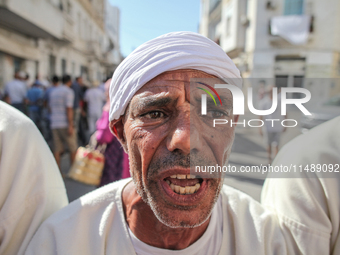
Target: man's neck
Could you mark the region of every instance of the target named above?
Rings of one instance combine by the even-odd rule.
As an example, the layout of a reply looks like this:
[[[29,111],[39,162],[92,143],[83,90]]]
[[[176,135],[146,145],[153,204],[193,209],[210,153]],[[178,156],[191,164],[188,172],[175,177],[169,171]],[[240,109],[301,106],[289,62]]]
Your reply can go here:
[[[142,199],[135,190],[134,182],[131,182],[126,185],[123,191],[122,197],[125,219],[129,227],[136,237],[143,242],[149,245],[160,248],[178,250],[184,249],[192,244],[196,241],[203,235],[209,224],[210,219],[203,223],[201,226],[193,228],[171,228],[165,225],[158,220],[151,209]]]

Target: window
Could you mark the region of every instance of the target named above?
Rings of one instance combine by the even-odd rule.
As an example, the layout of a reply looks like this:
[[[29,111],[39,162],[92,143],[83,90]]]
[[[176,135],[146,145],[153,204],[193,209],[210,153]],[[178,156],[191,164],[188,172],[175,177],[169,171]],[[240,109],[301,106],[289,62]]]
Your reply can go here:
[[[75,62],[72,62],[72,77],[75,77]]]
[[[37,61],[35,61],[35,72],[36,78],[39,74],[39,62]]]
[[[88,38],[89,41],[93,40],[92,39],[92,27],[93,26],[89,25]]]
[[[218,5],[221,1],[222,0],[210,0],[209,3],[209,12],[212,12]]]
[[[229,37],[231,33],[231,16],[229,16],[227,17],[226,32],[226,36]]]
[[[81,26],[81,15],[82,14],[78,13],[78,34],[80,38],[81,36],[81,29],[82,31]]]
[[[86,79],[87,80],[89,80],[88,69],[86,66],[80,66],[80,76]]]
[[[299,15],[303,14],[303,0],[285,0],[284,13],[284,15]]]
[[[72,6],[70,2],[68,0],[67,3],[67,13],[71,15],[72,13]]]
[[[288,75],[276,75],[275,78],[275,86],[279,88],[286,87],[288,87]]]
[[[23,62],[23,60],[19,58],[13,57],[13,61],[14,69],[15,72],[19,72],[22,68],[21,69]]]
[[[55,75],[56,72],[55,71],[56,67],[55,69],[56,65],[56,57],[52,55],[50,55],[49,58],[49,75],[51,78],[54,74]]]
[[[59,3],[59,8],[62,12],[64,8],[62,0],[60,0]]]
[[[62,75],[63,77],[66,73],[66,60],[64,59],[62,59],[61,65]]]
[[[87,21],[84,17],[82,25],[82,39],[86,40],[87,38]]]

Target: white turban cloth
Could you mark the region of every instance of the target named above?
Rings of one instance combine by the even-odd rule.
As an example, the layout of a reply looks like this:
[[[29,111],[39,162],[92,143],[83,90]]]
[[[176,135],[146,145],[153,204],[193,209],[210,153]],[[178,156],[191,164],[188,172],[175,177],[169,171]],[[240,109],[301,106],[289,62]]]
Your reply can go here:
[[[109,120],[115,120],[125,113],[126,108],[135,93],[146,83],[162,73],[167,71],[183,69],[193,69],[202,71],[215,76],[224,80],[228,80],[232,79],[234,84],[240,86],[242,83],[240,73],[236,66],[223,50],[216,43],[205,37],[199,34],[191,32],[173,32],[158,37],[143,44],[134,50],[117,68],[114,73],[110,86],[110,113]]]

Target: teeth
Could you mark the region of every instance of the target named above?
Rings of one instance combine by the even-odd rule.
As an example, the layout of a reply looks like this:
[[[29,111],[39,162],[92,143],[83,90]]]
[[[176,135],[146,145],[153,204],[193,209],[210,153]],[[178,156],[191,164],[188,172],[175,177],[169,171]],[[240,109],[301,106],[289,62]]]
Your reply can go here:
[[[172,190],[177,193],[180,194],[192,194],[196,192],[200,187],[200,185],[198,182],[196,185],[192,186],[180,187],[182,186],[174,185],[174,184],[169,182],[169,184],[167,179],[167,182]]]
[[[198,183],[195,185],[196,191],[200,188],[200,184]]]
[[[186,188],[184,187],[180,187],[180,194],[185,194],[186,192]]]
[[[175,175],[171,175],[170,178],[179,179],[194,179],[197,177],[194,175],[188,174],[186,175],[182,174],[179,174]]]
[[[175,187],[174,191],[177,193],[180,193],[180,186],[176,185],[174,185]]]
[[[171,187],[172,190],[178,194],[192,194],[196,192],[200,187],[200,185],[198,182],[196,185],[192,186],[180,187],[182,186],[174,185],[171,181],[171,179],[195,179],[196,177],[195,175],[187,174],[175,174],[177,175],[172,175],[171,174],[170,179],[166,180],[167,184]]]
[[[186,175],[183,175],[177,174],[177,179],[186,179]]]

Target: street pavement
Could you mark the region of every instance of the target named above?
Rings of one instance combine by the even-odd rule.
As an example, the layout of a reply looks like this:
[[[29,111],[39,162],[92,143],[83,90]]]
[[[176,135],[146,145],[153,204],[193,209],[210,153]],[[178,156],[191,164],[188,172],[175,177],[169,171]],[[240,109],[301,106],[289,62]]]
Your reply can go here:
[[[266,149],[266,144],[263,137],[260,135],[259,128],[255,128],[247,126],[245,127],[238,125],[235,132],[235,138],[231,154],[230,153],[229,164],[239,170],[241,166],[259,166],[268,165],[269,161]],[[225,177],[224,183],[228,185],[244,192],[251,196],[258,201],[260,201],[260,196],[262,188],[266,175],[258,173],[244,173],[238,172],[229,174]],[[295,137],[301,134],[299,126],[292,128],[287,128],[285,132],[281,136],[280,144],[279,148],[282,148],[284,145]],[[287,119],[294,119],[299,122],[301,115],[299,111],[293,108],[287,111],[288,113]],[[242,118],[241,116],[238,122],[242,122],[244,118],[246,121],[250,119],[259,119],[258,117],[248,113]]]
[[[65,186],[66,188],[69,201],[70,202],[96,189],[96,187],[94,186],[89,185],[85,184],[79,182],[66,177],[64,180]],[[61,159],[61,169],[62,173],[66,175],[70,169],[70,165],[69,154],[64,154]]]
[[[263,138],[259,132],[259,128],[244,127],[238,126],[235,133],[235,139],[229,161],[230,165],[240,169],[240,166],[253,166],[268,165],[269,162],[267,157],[266,146]],[[240,190],[248,194],[258,201],[260,200],[260,194],[266,176],[256,173],[231,173],[233,174],[228,174],[224,181],[225,184]],[[88,185],[66,178],[64,180],[67,191],[67,194],[70,202],[78,198],[83,195],[96,189],[96,187]],[[281,136],[281,147],[300,133],[299,127],[296,128],[288,128]],[[70,167],[68,154],[64,154],[61,159],[61,164],[62,172],[66,174]],[[292,118],[298,120],[300,119],[300,114],[297,110],[291,109],[287,118]],[[248,113],[244,118],[244,119],[257,119],[259,118]],[[242,117],[239,122],[243,121]]]

